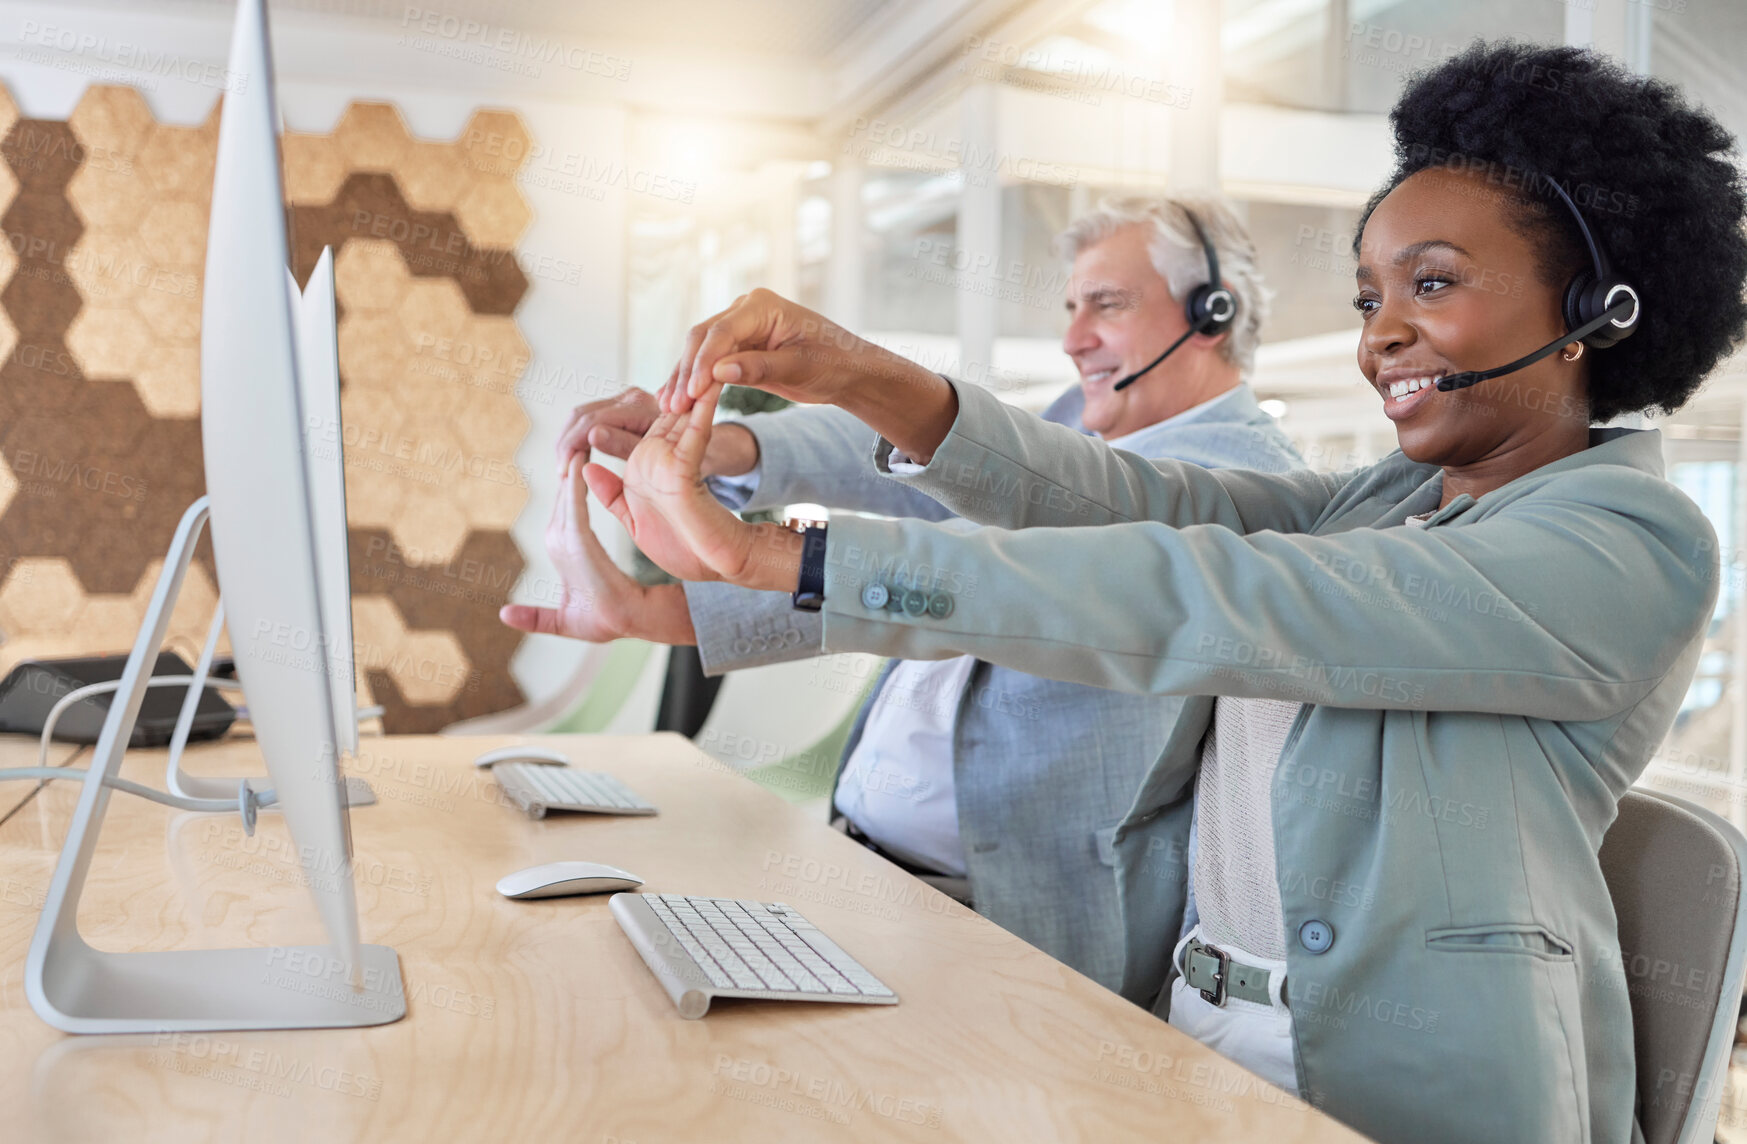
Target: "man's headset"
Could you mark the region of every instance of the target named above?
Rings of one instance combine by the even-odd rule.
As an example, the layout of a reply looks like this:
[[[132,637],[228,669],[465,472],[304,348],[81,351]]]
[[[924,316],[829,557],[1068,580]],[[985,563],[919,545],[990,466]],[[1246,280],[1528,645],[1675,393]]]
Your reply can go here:
[[[1538,350],[1505,365],[1484,371],[1465,371],[1445,376],[1436,382],[1437,389],[1447,391],[1462,388],[1519,370],[1544,358],[1562,346],[1577,341],[1599,350],[1613,345],[1634,333],[1642,311],[1638,294],[1628,282],[1610,272],[1607,261],[1574,201],[1556,180],[1546,179],[1573,215],[1590,255],[1593,272],[1579,272],[1568,285],[1562,301],[1562,315],[1568,330]]]
[[[1184,213],[1199,238],[1205,253],[1208,269],[1208,281],[1193,288],[1185,301],[1185,312],[1188,323],[1188,329],[1149,365],[1115,382],[1113,391],[1120,391],[1159,365],[1191,336],[1197,334],[1217,335],[1229,329],[1237,314],[1236,298],[1221,282],[1217,254],[1202,225],[1194,213],[1185,207]]]

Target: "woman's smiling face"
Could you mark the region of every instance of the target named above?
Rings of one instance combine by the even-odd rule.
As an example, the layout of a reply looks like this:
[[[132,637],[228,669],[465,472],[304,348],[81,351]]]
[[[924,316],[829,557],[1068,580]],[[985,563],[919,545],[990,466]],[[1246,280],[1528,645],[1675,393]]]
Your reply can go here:
[[[1586,358],[1566,363],[1558,353],[1514,373],[1459,390],[1438,391],[1432,381],[1455,372],[1492,369],[1537,349],[1566,330],[1560,308],[1563,286],[1544,282],[1536,243],[1517,223],[1528,211],[1562,209],[1522,198],[1477,176],[1434,167],[1406,178],[1381,201],[1365,223],[1356,275],[1363,324],[1358,353],[1360,369],[1382,398],[1404,454],[1413,461],[1450,467],[1508,465],[1511,453],[1541,453],[1538,438],[1587,436]]]

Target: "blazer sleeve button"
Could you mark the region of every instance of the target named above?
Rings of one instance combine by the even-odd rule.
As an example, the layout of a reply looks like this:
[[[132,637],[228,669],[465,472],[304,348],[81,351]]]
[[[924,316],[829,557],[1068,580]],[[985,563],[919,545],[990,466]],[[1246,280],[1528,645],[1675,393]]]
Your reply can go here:
[[[920,616],[928,611],[928,597],[926,593],[916,589],[908,589],[903,594],[902,607],[906,614],[912,616]]]
[[[866,585],[861,594],[861,601],[865,607],[871,610],[880,610],[886,606],[889,594],[887,588],[882,584],[876,582]]]
[[[935,592],[929,598],[927,611],[930,616],[936,619],[945,619],[952,613],[954,606],[952,597],[944,592]]]
[[[1319,919],[1312,919],[1303,923],[1298,932],[1299,942],[1304,949],[1313,954],[1325,953],[1332,945],[1334,933],[1331,925]]]

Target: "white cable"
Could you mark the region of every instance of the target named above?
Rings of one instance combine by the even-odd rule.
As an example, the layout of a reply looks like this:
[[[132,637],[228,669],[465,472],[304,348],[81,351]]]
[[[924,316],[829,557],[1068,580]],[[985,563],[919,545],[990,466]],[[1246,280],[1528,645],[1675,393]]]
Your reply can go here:
[[[47,767],[52,731],[62,713],[73,704],[95,695],[112,693],[120,688],[120,680],[89,684],[74,690],[61,697],[51,709],[46,718],[39,745],[39,767]],[[147,688],[176,685],[189,686],[196,682],[192,675],[174,676],[151,676],[144,681]],[[218,688],[241,689],[240,681],[209,677],[205,682],[206,686]]]
[[[252,835],[258,807],[275,803],[277,798],[272,790],[255,792],[242,780],[236,800],[186,798],[113,776],[105,779],[105,785],[178,809],[203,812],[237,811],[243,818],[246,833]],[[35,768],[0,769],[0,781],[32,778],[49,780],[86,775],[86,771],[48,765],[49,749],[54,728],[63,712],[72,705],[94,695],[109,694],[119,690],[121,680],[94,683],[78,688],[61,697],[46,716],[39,743],[39,765]],[[143,682],[147,688],[178,685],[189,687],[197,682],[191,675],[149,677]],[[202,682],[204,686],[222,689],[241,689],[240,681],[209,677]]]
[[[105,785],[178,809],[207,812],[239,810],[240,805],[238,800],[187,798],[171,794],[128,780],[113,776],[105,780]],[[89,773],[86,769],[58,767],[29,767],[23,768],[0,769],[0,781],[29,779],[50,780],[78,777],[82,778]],[[252,802],[257,806],[262,804],[264,796],[270,796],[272,792],[261,792]]]

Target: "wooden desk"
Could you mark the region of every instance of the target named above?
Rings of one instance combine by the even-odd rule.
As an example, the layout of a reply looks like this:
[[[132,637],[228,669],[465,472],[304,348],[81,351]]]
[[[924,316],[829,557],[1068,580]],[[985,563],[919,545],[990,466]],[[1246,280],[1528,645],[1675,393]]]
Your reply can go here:
[[[595,1144],[814,1141],[1346,1141],[1360,1138],[917,881],[673,736],[553,738],[580,765],[612,770],[662,810],[656,818],[564,816],[533,822],[500,802],[495,786],[469,760],[506,739],[367,738],[352,770],[373,784],[381,802],[352,814],[364,940],[395,946],[401,957],[410,1015],[394,1025],[362,1030],[111,1037],[65,1037],[37,1019],[25,1000],[21,974],[37,910],[0,895],[0,1134],[10,1141],[580,1141]],[[493,882],[508,871],[565,857],[605,861],[640,873],[653,891],[787,900],[901,994],[893,1008],[719,1001],[703,1021],[683,1020],[611,918],[605,896],[513,902],[496,895]],[[103,949],[323,941],[280,819],[265,813],[253,839],[229,816],[180,813],[115,794],[80,913],[86,938]],[[0,869],[41,899],[78,790],[57,782],[0,825]],[[196,773],[248,773],[251,743],[200,747],[187,764]],[[162,781],[161,752],[134,755],[123,772],[139,781]]]
[[[35,767],[39,765],[39,740],[35,737],[16,734],[0,734],[0,769]],[[30,798],[39,786],[35,781],[18,780],[0,782],[0,821]],[[89,763],[89,748],[69,743],[51,742],[48,754],[48,766],[83,766]]]

